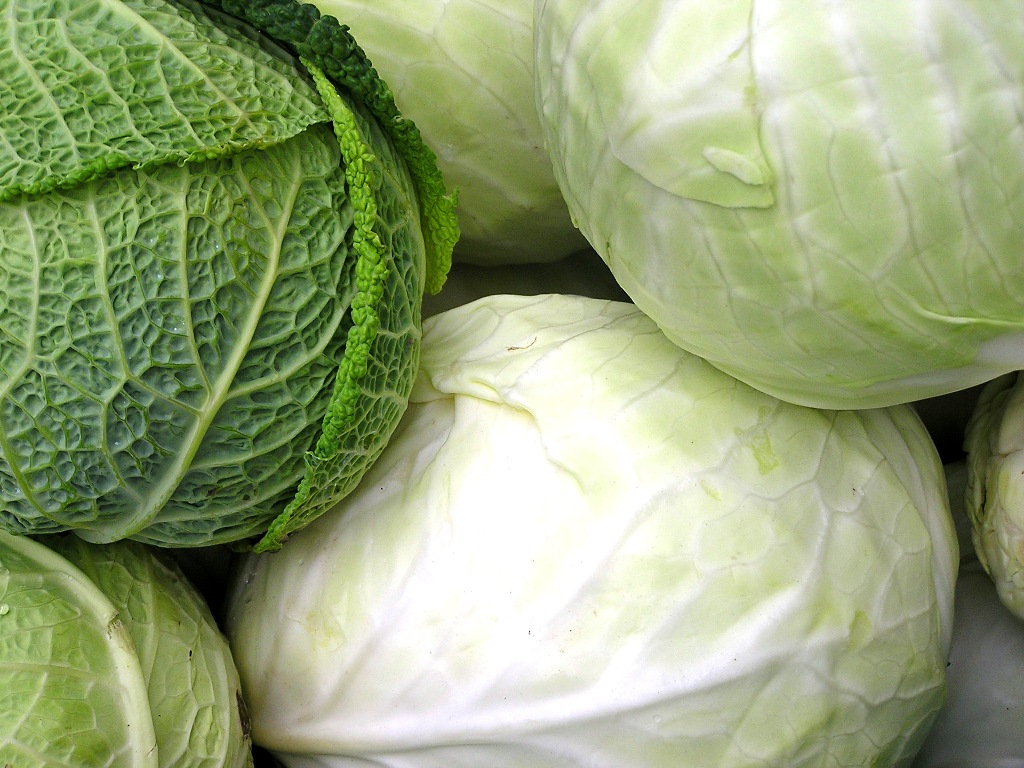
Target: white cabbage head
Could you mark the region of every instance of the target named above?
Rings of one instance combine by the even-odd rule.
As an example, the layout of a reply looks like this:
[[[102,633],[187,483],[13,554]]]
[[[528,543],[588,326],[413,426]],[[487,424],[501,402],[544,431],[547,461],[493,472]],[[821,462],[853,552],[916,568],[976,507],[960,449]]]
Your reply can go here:
[[[313,0],[312,4],[346,24],[388,84],[404,114],[415,121],[428,145],[436,152],[447,183],[459,190],[458,214],[462,236],[455,248],[455,259],[471,264],[503,264],[552,261],[586,247],[586,240],[572,222],[545,148],[535,102],[533,59],[533,0]]]
[[[876,406],[916,400],[971,386],[1024,365],[1024,270],[1024,18],[1019,0],[869,0],[807,4],[798,0],[699,2],[695,0],[538,0],[535,19],[536,70],[542,125],[571,214],[633,300],[678,344],[758,388],[790,401],[830,408]]]
[[[833,413],[787,404],[749,388],[675,346],[632,304],[546,294],[537,297],[491,296],[426,320],[422,364],[409,409],[385,452],[347,502],[295,535],[279,553],[248,557],[228,598],[227,629],[249,702],[254,738],[291,766],[387,766],[409,768],[632,768],[776,765],[907,765],[942,703],[958,552],[943,478],[932,443],[910,407]]]

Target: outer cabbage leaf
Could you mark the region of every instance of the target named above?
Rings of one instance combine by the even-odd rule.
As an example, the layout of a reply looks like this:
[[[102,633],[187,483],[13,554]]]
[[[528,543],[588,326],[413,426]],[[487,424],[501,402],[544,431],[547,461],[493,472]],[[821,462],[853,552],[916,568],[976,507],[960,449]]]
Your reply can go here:
[[[266,38],[257,39],[236,20],[220,14],[213,25],[196,2],[65,0],[11,2],[1,4],[4,36],[0,43],[0,101],[9,106],[0,116],[0,200],[74,185],[121,167],[148,168],[171,162],[207,159],[288,139],[308,126],[328,119],[311,84],[295,75],[294,63]]]
[[[326,409],[333,377],[343,355],[348,309],[355,290],[347,238],[353,214],[345,195],[337,146],[329,129],[321,128],[291,142],[202,164],[165,165],[149,173],[120,172],[55,196],[27,197],[0,209],[0,242],[7,288],[3,308],[5,358],[3,395],[4,513],[8,526],[30,531],[71,529],[96,540],[114,540],[133,535],[178,544],[261,534],[277,508],[290,498]]]
[[[522,767],[908,765],[941,705],[958,553],[942,472],[933,445],[912,409],[822,411],[789,405],[751,389],[674,346],[638,308],[622,303],[551,295],[534,297],[490,297],[426,320],[421,368],[409,409],[389,445],[352,496],[296,535],[280,553],[248,557],[228,597],[227,627],[250,706],[254,738],[291,766]]]
[[[7,181],[0,207],[0,457],[0,520],[9,530],[38,533],[71,529],[96,542],[129,537],[178,547],[264,536],[258,547],[270,549],[349,490],[386,442],[405,405],[418,359],[420,303],[425,284],[440,286],[457,229],[435,165],[411,123],[402,123],[373,71],[336,22],[299,3],[276,3],[277,9],[303,9],[320,46],[351,44],[355,63],[299,61],[241,20],[186,2],[90,2],[71,5],[30,3],[4,16],[0,58],[14,60],[11,89],[29,104],[5,123],[0,166]],[[341,92],[334,75],[357,80],[357,93]],[[285,29],[294,36],[310,31],[296,24]]]
[[[4,706],[0,710],[0,759],[4,765],[46,768],[73,765],[119,767],[243,768],[253,763],[237,673],[228,647],[205,604],[182,574],[139,544],[126,542],[105,546],[93,545],[71,536],[47,539],[46,544],[0,531],[0,562],[3,566],[0,601],[0,668],[3,680]]]
[[[995,583],[1001,600],[1016,616],[1024,620],[1024,475],[1024,382],[1016,372],[993,380],[981,392],[967,428],[964,444],[967,455],[968,476],[965,506],[972,525],[972,539],[979,561]]]
[[[557,260],[587,246],[584,238],[572,223],[545,149],[535,103],[533,60],[533,0],[430,0],[426,2],[346,0],[314,0],[314,5],[348,25],[396,96],[404,114],[415,120],[426,140],[438,152],[438,164],[449,183],[459,190],[459,220],[462,234],[453,254],[458,261],[489,265]]]
[[[144,674],[130,636],[112,603],[95,584],[68,562],[36,541],[0,531],[0,748],[0,759],[5,765],[44,768],[73,765],[93,765],[114,768],[157,768],[156,739],[148,702]]]
[[[94,545],[72,535],[45,539],[45,543],[80,569],[114,605],[118,618],[130,636],[144,676],[161,768],[244,768],[252,765],[248,718],[242,698],[238,675],[227,643],[204,600],[176,566],[140,544],[125,541],[114,545]]]
[[[460,234],[454,213],[458,195],[447,191],[434,151],[425,143],[416,123],[399,111],[390,88],[378,75],[363,50],[352,37],[347,26],[342,26],[335,17],[321,14],[314,5],[292,0],[207,0],[211,4],[223,8],[288,45],[316,67],[326,72],[333,81],[365,107],[400,154],[411,175],[421,206],[420,217],[424,234],[427,264],[426,287],[431,294],[440,290],[451,262],[451,252]]]
[[[537,0],[535,24],[539,109],[555,171],[573,217],[630,296],[675,342],[742,380],[783,399],[827,408],[875,406],[918,400],[980,383],[1024,365],[1024,278],[1018,266],[1024,247],[1024,55],[1024,16],[1017,1],[915,0],[814,4],[795,2],[656,0],[625,4],[608,0]]]

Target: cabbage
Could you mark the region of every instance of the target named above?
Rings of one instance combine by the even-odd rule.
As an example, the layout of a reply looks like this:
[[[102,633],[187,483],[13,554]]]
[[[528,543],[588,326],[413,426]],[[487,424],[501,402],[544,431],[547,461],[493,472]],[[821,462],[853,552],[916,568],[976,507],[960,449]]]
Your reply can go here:
[[[227,643],[202,599],[177,568],[134,541],[98,546],[73,536],[48,537],[45,543],[0,532],[0,764],[20,768],[62,768],[66,766],[103,766],[107,768],[244,768],[253,764],[248,728],[236,670]]]
[[[555,260],[586,247],[586,241],[573,224],[555,178],[543,140],[535,103],[533,63],[533,0],[313,0],[313,5],[347,23],[391,88],[404,113],[416,121],[426,141],[438,154],[438,163],[447,180],[459,190],[459,221],[462,234],[453,254],[458,261],[480,264],[506,264]]]
[[[1024,383],[1019,372],[994,379],[982,390],[968,424],[964,443],[967,454],[967,488],[965,500],[966,511],[972,523],[974,549],[980,562],[995,583],[1001,600],[1016,616],[1024,620],[1024,473]]]
[[[907,766],[942,703],[958,555],[943,475],[932,443],[910,406],[854,411],[822,411],[786,404],[743,385],[675,346],[632,304],[543,294],[535,297],[493,296],[435,316],[424,322],[423,359],[409,408],[380,459],[346,500],[290,539],[281,552],[245,558],[227,598],[226,628],[249,702],[254,739],[290,766],[386,766],[408,768],[588,768],[786,765]]]
[[[378,454],[404,409],[418,359],[421,294],[439,288],[457,229],[433,158],[342,26],[293,0],[223,1],[216,9],[185,0],[18,0],[0,12],[0,338],[0,525],[11,532],[39,534],[71,530],[96,543],[128,538],[170,546],[195,546],[262,537],[257,546],[270,549],[344,495]]]
[[[786,400],[828,408],[876,406],[916,400],[967,387],[1024,366],[1024,276],[1019,264],[1024,245],[1024,19],[1019,0],[866,0],[824,3],[571,0],[538,0],[535,21],[537,82],[542,125],[558,179],[574,219],[635,303],[652,317],[673,341],[747,383]]]

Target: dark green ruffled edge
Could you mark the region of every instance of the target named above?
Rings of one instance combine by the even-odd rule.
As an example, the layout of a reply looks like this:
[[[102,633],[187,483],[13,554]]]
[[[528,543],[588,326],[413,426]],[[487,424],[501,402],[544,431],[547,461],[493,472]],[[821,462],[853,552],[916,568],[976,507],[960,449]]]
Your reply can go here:
[[[346,446],[358,421],[360,401],[366,397],[360,388],[368,373],[371,347],[381,327],[381,303],[389,268],[380,239],[373,228],[378,219],[370,169],[374,156],[338,91],[365,108],[406,163],[420,207],[420,224],[426,251],[422,290],[435,294],[442,288],[452,263],[452,251],[460,235],[455,212],[457,193],[447,191],[433,151],[425,144],[415,124],[400,114],[392,93],[344,25],[310,5],[292,0],[267,0],[263,2],[242,2],[235,0],[211,0],[207,4],[250,25],[296,53],[314,81],[335,124],[341,148],[350,198],[357,214],[352,244],[357,258],[355,295],[350,308],[351,326],[320,437],[306,458],[306,470],[293,498],[253,547],[254,552],[277,551],[289,535],[304,527],[350,491],[390,437],[398,418],[384,434],[368,435],[357,452]],[[325,474],[333,475],[328,488],[320,487]],[[352,470],[351,461],[362,465]]]
[[[334,121],[346,167],[346,182],[358,218],[352,239],[355,256],[356,293],[349,309],[351,324],[320,437],[306,456],[306,470],[293,498],[254,547],[259,551],[278,549],[288,535],[308,523],[350,490],[386,443],[398,419],[391,413],[387,428],[376,434],[358,435],[359,419],[374,409],[364,401],[375,399],[361,390],[371,364],[370,353],[381,326],[385,286],[394,280],[390,259],[374,229],[377,219],[371,167],[376,160],[345,102],[360,106],[363,113],[370,116],[407,166],[419,207],[419,222],[424,244],[424,270],[410,291],[437,293],[445,282],[459,233],[455,210],[458,194],[447,191],[433,151],[425,144],[415,124],[401,115],[390,91],[344,25],[299,0],[199,0],[206,8],[236,19],[298,56],[316,85]],[[49,182],[45,188],[0,190],[0,197],[47,191],[57,186],[66,186],[132,163],[142,167],[147,163],[116,153],[74,175]],[[418,347],[393,362],[405,369],[418,364]],[[217,152],[207,150],[200,156],[179,159],[202,159]],[[394,392],[400,399],[409,393]]]
[[[257,552],[278,550],[288,536],[308,524],[351,489],[372,460],[375,444],[382,448],[387,436],[375,433],[364,436],[363,450],[354,454],[342,444],[358,422],[360,407],[367,396],[362,390],[362,383],[368,374],[372,348],[381,326],[380,307],[389,273],[388,259],[382,242],[374,227],[379,218],[373,180],[376,157],[361,132],[356,119],[323,71],[307,60],[302,60],[317,87],[332,118],[341,151],[349,199],[354,211],[352,245],[356,260],[355,293],[349,308],[352,323],[346,338],[344,355],[340,363],[320,434],[313,450],[306,455],[306,470],[292,499],[253,548]],[[327,486],[323,486],[324,474],[348,479],[335,488],[336,477]],[[352,460],[362,465],[355,473],[343,471]]]
[[[261,32],[293,49],[300,57],[324,72],[341,91],[366,107],[404,159],[413,179],[421,207],[421,222],[426,248],[426,291],[433,294],[441,289],[451,266],[452,252],[460,233],[455,214],[458,193],[448,192],[438,166],[436,155],[425,143],[415,123],[401,114],[389,87],[380,77],[346,26],[333,17],[322,15],[315,6],[293,0],[205,0],[206,4],[247,22]]]

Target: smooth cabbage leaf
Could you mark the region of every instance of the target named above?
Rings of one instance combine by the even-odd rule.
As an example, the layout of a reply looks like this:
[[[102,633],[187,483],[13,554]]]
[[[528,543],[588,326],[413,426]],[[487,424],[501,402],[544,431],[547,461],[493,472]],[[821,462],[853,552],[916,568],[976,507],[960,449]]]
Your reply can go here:
[[[227,643],[204,602],[182,574],[139,543],[129,542],[95,546],[71,535],[46,539],[46,543],[0,531],[0,686],[4,703],[0,708],[0,763],[20,767],[104,766],[111,768],[244,768],[253,764],[247,721],[236,670]]]
[[[876,0],[842,3],[665,0],[538,0],[534,22],[540,117],[555,172],[574,219],[629,295],[679,345],[755,387],[792,402],[828,408],[868,407],[910,402],[969,387],[1024,366],[1024,273],[1018,268],[1024,248],[1024,19],[1018,1]]]
[[[942,704],[958,553],[943,476],[934,446],[911,407],[826,412],[787,404],[749,388],[674,345],[632,304],[543,294],[535,297],[491,296],[425,320],[423,359],[411,403],[393,439],[353,494],[292,538],[280,553],[247,556],[228,596],[226,626],[250,705],[254,739],[292,768],[319,766],[610,768],[621,766],[908,765]]]

